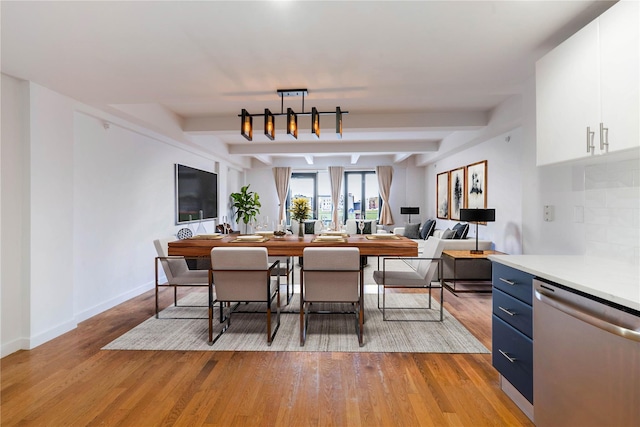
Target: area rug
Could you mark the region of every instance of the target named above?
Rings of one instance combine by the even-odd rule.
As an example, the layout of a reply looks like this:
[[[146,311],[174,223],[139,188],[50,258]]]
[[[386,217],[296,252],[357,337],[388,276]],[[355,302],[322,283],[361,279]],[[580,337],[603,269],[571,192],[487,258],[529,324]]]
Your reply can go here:
[[[178,307],[171,306],[160,313],[160,320],[153,317],[108,344],[103,350],[168,350],[191,351],[314,351],[337,352],[406,352],[429,353],[489,353],[488,349],[477,340],[461,323],[445,310],[443,321],[383,321],[381,312],[377,307],[377,294],[365,294],[365,309],[364,346],[359,348],[356,332],[354,316],[347,314],[328,314],[318,313],[310,315],[305,347],[299,345],[299,335],[299,301],[296,294],[289,305],[282,307],[280,327],[270,347],[266,341],[266,315],[262,312],[246,313],[255,310],[264,311],[264,305],[252,304],[239,306],[242,313],[233,314],[230,327],[212,347],[207,344],[208,334],[207,307],[186,307],[206,304],[206,293],[194,292],[179,300]],[[387,310],[387,317],[395,320],[410,319],[437,320],[439,314],[439,304],[432,299],[432,310]],[[387,294],[387,307],[394,306],[426,307],[428,294]],[[332,305],[328,307],[315,307],[316,310],[348,310],[346,306]],[[217,320],[218,311],[216,307],[214,325],[214,337],[221,327]]]

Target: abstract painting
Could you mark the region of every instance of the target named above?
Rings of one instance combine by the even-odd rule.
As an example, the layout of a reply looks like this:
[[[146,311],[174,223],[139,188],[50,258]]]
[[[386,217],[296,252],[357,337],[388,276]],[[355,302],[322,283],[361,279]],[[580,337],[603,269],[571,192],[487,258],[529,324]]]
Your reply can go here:
[[[465,167],[450,171],[450,194],[449,201],[450,207],[449,216],[451,220],[460,220],[460,209],[465,208],[465,198],[466,194],[465,187]]]
[[[443,219],[449,219],[449,171],[437,174],[437,213],[436,217]]]
[[[467,166],[467,208],[478,208],[485,209],[487,206],[487,160],[479,162]]]

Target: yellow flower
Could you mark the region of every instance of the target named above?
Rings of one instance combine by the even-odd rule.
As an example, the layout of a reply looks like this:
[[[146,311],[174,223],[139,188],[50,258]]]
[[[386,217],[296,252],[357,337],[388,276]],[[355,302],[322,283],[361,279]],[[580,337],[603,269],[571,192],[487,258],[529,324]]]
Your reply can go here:
[[[299,222],[303,221],[305,219],[309,218],[311,209],[309,203],[308,199],[300,197],[293,199],[289,211],[291,214],[291,218]]]

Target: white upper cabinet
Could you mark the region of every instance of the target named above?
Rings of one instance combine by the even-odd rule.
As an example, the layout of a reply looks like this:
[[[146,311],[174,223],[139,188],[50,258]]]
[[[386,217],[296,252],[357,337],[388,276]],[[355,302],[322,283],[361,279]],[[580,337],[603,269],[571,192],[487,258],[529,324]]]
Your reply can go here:
[[[537,163],[542,166],[640,146],[640,94],[639,90],[640,70],[639,3],[635,1],[623,1],[616,4],[537,62],[536,67]]]

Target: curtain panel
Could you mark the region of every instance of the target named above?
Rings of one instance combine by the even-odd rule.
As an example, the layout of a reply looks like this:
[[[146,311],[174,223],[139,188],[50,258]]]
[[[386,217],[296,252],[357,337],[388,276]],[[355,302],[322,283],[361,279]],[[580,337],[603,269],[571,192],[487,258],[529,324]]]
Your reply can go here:
[[[336,229],[339,229],[338,212],[339,201],[342,182],[343,177],[344,173],[344,167],[334,166],[328,167],[331,188],[332,208],[332,220]]]
[[[273,170],[277,194],[279,202],[279,215],[278,220],[280,224],[284,218],[286,220],[286,214],[285,210],[286,206],[286,198],[288,193],[291,175],[291,167],[274,167]]]
[[[392,182],[393,172],[393,168],[390,166],[376,166],[376,174],[378,179],[379,189],[382,200],[382,204],[380,214],[380,223],[383,225],[393,225],[394,223],[390,206],[389,207],[390,190]]]

